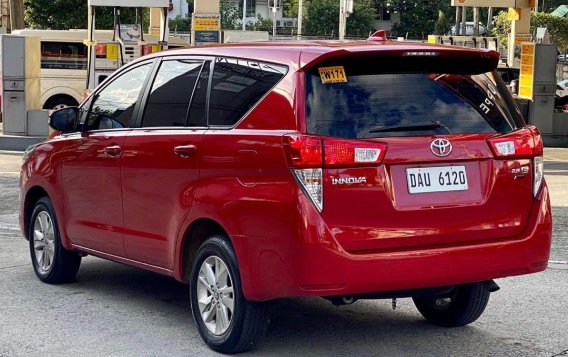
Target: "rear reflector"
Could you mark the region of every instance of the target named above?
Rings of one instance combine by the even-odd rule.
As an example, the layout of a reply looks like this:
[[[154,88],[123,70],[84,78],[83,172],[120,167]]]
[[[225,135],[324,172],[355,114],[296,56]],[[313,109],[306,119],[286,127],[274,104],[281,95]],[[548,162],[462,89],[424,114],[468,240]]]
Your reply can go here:
[[[542,156],[538,156],[540,157],[535,157],[533,161],[534,170],[533,191],[533,195],[535,198],[538,194],[542,185],[543,180],[544,176],[544,166],[543,168],[544,161]]]
[[[317,209],[321,212],[323,208],[323,184],[322,169],[300,169],[296,170],[292,170],[303,191],[310,199]]]

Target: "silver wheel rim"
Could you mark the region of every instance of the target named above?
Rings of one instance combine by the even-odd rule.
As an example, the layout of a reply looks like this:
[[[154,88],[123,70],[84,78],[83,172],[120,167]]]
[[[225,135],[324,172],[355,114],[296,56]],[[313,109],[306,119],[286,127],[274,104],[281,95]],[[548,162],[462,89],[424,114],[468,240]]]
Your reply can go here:
[[[53,262],[55,250],[55,242],[53,222],[49,214],[45,211],[41,211],[35,218],[33,236],[34,252],[38,270],[42,274],[46,274],[50,269]]]
[[[230,273],[222,259],[216,256],[209,256],[202,264],[199,270],[196,292],[200,315],[202,320],[209,331],[213,334],[219,336],[226,332],[230,326],[233,317],[234,305],[234,293],[232,279]]]
[[[53,110],[57,110],[61,109],[66,108],[69,106],[65,104],[59,104],[55,105],[52,109]]]

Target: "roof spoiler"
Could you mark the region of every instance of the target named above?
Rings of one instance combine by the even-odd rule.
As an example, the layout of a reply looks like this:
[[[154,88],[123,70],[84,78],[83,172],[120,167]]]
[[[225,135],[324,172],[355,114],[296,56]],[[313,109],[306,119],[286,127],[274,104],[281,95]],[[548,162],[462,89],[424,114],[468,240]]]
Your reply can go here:
[[[368,41],[387,41],[387,39],[386,30],[378,30],[370,36],[367,40]]]

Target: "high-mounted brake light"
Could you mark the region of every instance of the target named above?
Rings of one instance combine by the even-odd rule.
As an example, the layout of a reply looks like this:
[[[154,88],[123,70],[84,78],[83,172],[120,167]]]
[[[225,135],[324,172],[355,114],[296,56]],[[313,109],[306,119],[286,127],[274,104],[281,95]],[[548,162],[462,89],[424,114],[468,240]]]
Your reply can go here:
[[[324,138],[293,133],[283,136],[283,147],[288,164],[301,188],[320,212],[323,210],[323,168],[367,166],[377,165],[381,163],[386,151],[386,144],[380,143],[332,138]]]

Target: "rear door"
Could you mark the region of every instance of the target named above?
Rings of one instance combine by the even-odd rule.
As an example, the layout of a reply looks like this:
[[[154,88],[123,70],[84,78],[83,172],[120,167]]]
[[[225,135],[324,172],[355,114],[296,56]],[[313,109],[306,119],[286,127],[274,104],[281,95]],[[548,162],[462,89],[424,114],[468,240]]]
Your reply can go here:
[[[201,58],[192,58],[172,56],[164,59],[161,63],[153,81],[148,87],[140,128],[135,129],[126,137],[122,166],[124,217],[125,228],[124,243],[127,256],[131,259],[167,269],[173,269],[173,252],[177,230],[192,204],[194,186],[199,176],[199,164],[203,149],[202,143],[207,121],[206,102],[211,61]]]
[[[406,68],[399,63],[394,70],[377,70],[377,64],[361,63],[343,65],[337,62],[318,65],[305,75],[306,95],[306,128],[308,133],[323,136],[326,161],[323,172],[324,185],[322,215],[336,238],[346,250],[353,252],[376,251],[417,247],[459,244],[466,242],[494,240],[513,237],[524,229],[533,198],[531,158],[496,159],[488,140],[509,133],[532,141],[532,134],[527,130],[522,130],[523,122],[513,107],[503,84],[494,73],[476,74],[470,67],[465,74],[450,65],[451,73],[440,72],[444,59],[439,57],[440,63],[429,67],[421,61],[406,61],[413,66]],[[353,163],[342,159],[342,147],[372,147],[380,144],[385,153],[381,164],[366,163],[366,158]],[[339,75],[330,75],[329,70],[339,71]]]

